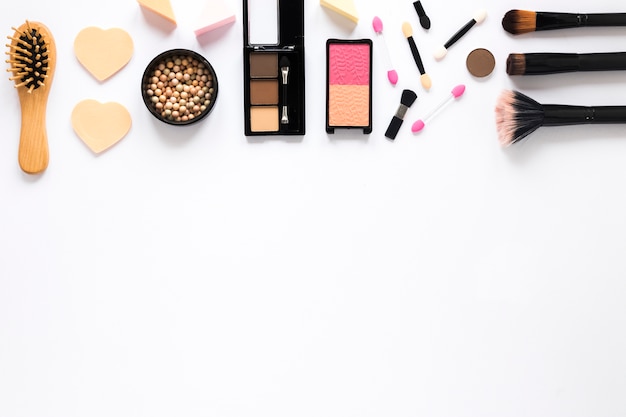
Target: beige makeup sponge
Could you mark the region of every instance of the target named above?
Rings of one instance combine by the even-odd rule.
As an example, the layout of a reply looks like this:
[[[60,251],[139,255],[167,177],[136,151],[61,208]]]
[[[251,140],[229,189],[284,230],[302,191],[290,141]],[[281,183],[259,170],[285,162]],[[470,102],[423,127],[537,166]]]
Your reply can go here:
[[[127,32],[118,28],[114,28],[106,30],[96,27],[87,27],[79,32],[76,37],[74,43],[74,52],[79,62],[99,81],[103,81],[109,78],[123,68],[130,60],[133,54],[134,48],[133,40]]]

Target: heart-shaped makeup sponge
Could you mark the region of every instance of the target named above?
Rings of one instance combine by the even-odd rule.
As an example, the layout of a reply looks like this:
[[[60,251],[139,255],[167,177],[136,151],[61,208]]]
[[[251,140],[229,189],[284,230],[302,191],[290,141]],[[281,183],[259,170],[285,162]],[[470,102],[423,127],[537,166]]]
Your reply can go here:
[[[85,100],[78,103],[74,108],[72,112],[71,119],[73,128],[76,133],[87,146],[95,153],[100,153],[106,150],[121,140],[129,131],[132,123],[130,114],[125,107],[120,104],[115,102],[101,103],[95,100]]]
[[[133,54],[134,47],[132,37],[125,31],[118,28],[114,28],[106,30],[96,27],[87,27],[79,32],[74,41],[74,51],[77,58],[82,65],[99,81],[104,81],[122,69],[130,60]]]

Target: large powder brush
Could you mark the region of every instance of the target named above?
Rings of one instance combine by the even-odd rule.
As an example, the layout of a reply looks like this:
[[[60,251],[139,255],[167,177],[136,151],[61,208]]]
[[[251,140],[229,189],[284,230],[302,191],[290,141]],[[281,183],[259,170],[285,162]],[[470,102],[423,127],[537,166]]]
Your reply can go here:
[[[55,70],[56,58],[56,48],[53,36],[47,27],[41,23],[27,21],[18,28],[13,28],[14,32],[13,36],[7,36],[12,42],[6,46],[10,49],[5,53],[10,57],[6,61],[10,67],[7,71],[12,73],[10,80],[14,81],[17,90],[21,108],[21,127],[18,158],[21,169],[28,174],[35,174],[43,172],[48,167],[49,153],[46,126],[46,111],[48,98]]]
[[[561,126],[591,124],[626,124],[626,106],[589,106],[554,104],[542,104],[518,91],[510,90],[504,90],[499,97],[495,109],[498,138],[501,145],[506,146],[519,142],[542,126]]]

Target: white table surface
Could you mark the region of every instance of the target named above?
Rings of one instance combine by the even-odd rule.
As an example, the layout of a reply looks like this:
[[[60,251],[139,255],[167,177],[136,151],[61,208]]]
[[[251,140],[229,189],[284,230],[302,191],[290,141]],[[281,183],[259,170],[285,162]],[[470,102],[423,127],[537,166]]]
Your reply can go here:
[[[306,0],[307,135],[295,138],[248,139],[243,135],[242,4],[230,0],[238,18],[235,24],[197,40],[192,21],[202,1],[171,0],[179,25],[169,31],[134,1],[79,2],[34,0],[2,6],[0,25],[8,35],[26,19],[44,21],[55,35],[59,61],[47,112],[51,162],[43,176],[26,176],[17,165],[20,107],[8,73],[1,83],[0,157],[0,417],[69,416],[361,417],[470,416],[626,416],[626,201],[622,191],[626,177],[626,135],[623,125],[542,128],[520,145],[502,149],[495,138],[494,106],[501,89],[516,88],[543,103],[594,105],[625,104],[625,72],[510,78],[504,71],[509,52],[596,52],[624,50],[625,27],[511,36],[503,31],[500,20],[508,9],[596,12],[621,11],[619,2],[602,0],[577,6],[565,0],[536,1],[486,0],[482,2],[422,0],[433,24],[429,32],[422,30],[410,0],[355,0],[362,18],[356,27],[311,0]],[[197,126],[182,128],[163,125],[146,111],[139,93],[143,67],[158,53],[177,46],[196,50],[212,61],[219,78],[219,97],[213,113]],[[325,132],[325,40],[332,37],[374,39],[374,131],[369,137],[354,131]],[[130,63],[111,79],[100,84],[80,66],[71,49],[76,34],[86,26],[121,27],[132,35],[136,50]],[[134,119],[130,133],[108,152],[95,156],[77,137],[69,124],[73,105],[86,98],[122,103]],[[394,143],[383,137],[403,88],[413,88],[419,95]],[[453,46],[445,60],[436,63],[430,53],[482,8],[488,9],[488,19]],[[496,71],[486,79],[475,79],[465,68],[465,56],[477,46],[490,49],[497,58]],[[410,124],[433,108],[460,82],[467,85],[465,96],[445,109],[418,136],[409,132]],[[401,80],[395,88],[386,81],[380,44],[370,24],[375,13],[384,19],[384,33]],[[425,93],[400,26],[410,20],[434,88]]]

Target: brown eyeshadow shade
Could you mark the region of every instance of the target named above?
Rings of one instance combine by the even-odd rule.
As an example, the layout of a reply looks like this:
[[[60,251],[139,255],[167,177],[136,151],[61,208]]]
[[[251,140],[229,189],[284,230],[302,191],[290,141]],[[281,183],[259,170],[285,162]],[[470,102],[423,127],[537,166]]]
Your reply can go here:
[[[279,109],[275,106],[252,106],[250,109],[250,113],[251,131],[256,132],[277,132],[279,129]]]
[[[466,60],[466,65],[468,70],[473,76],[478,77],[485,77],[491,74],[495,67],[495,59],[493,55],[489,50],[482,48],[477,48],[471,52],[468,56]]]
[[[278,104],[279,92],[278,80],[274,79],[267,80],[250,80],[250,103],[253,105],[274,105]]]
[[[251,53],[249,57],[250,61],[250,78],[274,78],[278,77],[278,55],[275,53],[264,53],[258,52],[256,53]]]

